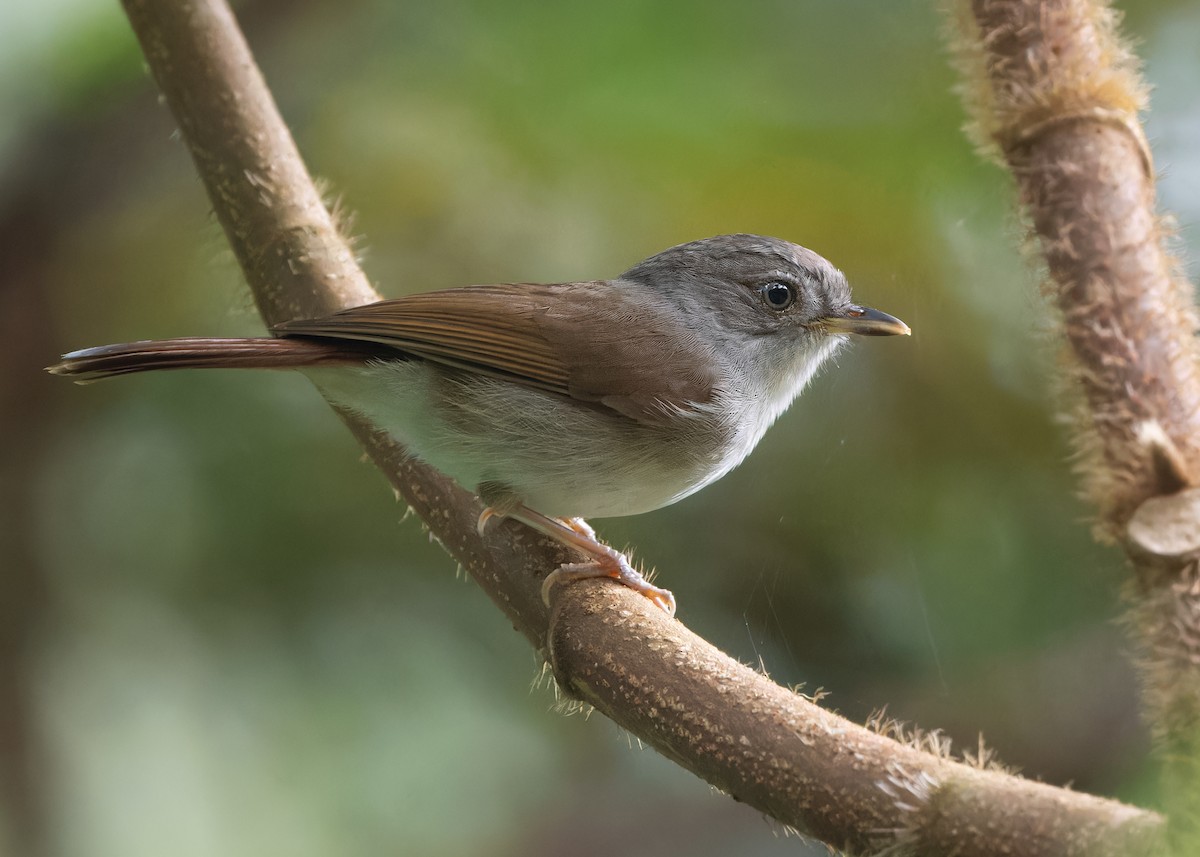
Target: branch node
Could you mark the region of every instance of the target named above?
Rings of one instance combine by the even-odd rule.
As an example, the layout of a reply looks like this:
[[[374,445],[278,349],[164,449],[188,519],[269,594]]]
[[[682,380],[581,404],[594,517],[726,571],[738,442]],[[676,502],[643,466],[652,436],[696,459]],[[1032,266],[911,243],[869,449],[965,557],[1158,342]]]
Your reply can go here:
[[[1115,128],[1127,133],[1133,140],[1139,152],[1145,176],[1149,181],[1154,179],[1154,162],[1149,142],[1137,117],[1125,111],[1096,106],[1088,106],[1073,111],[1049,115],[1025,125],[1014,124],[998,130],[996,134],[997,143],[1006,154],[1011,154],[1014,150],[1033,145],[1049,133],[1065,126],[1091,122]]]
[[[1135,427],[1136,440],[1147,449],[1152,470],[1155,475],[1162,494],[1171,494],[1196,485],[1196,481],[1192,469],[1183,453],[1157,420],[1145,420]]]
[[[1182,562],[1200,558],[1200,488],[1188,488],[1172,494],[1153,497],[1147,500],[1136,510],[1126,529],[1127,537],[1132,546],[1151,557]]]

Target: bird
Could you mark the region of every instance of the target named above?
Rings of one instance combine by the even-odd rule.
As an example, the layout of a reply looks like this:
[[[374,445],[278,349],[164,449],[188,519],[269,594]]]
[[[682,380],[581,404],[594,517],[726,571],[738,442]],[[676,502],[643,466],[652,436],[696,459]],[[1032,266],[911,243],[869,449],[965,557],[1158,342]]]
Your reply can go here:
[[[477,494],[484,506],[478,528],[497,517],[513,518],[582,553],[582,561],[565,564],[545,577],[542,594],[549,605],[552,586],[581,578],[612,577],[674,615],[674,594],[647,581],[620,552],[601,542],[585,519],[640,514],[674,503],[721,478],[749,455],[769,428],[851,335],[909,335],[910,327],[892,315],[853,302],[846,276],[818,253],[781,239],[741,232],[675,245],[636,264],[615,278],[550,284],[510,283],[468,286],[400,297],[275,325],[269,337],[164,339],[107,345],[67,353],[47,371],[82,383],[151,370],[195,368],[296,369],[309,377],[329,402],[360,416],[426,462]]]

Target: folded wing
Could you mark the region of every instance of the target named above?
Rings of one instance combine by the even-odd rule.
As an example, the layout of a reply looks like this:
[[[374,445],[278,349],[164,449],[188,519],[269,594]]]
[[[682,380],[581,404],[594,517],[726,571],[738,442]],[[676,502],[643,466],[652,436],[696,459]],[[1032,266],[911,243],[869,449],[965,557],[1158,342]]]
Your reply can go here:
[[[616,410],[642,423],[661,424],[710,400],[715,381],[704,358],[703,343],[668,314],[652,310],[608,282],[565,284],[506,284],[477,286],[413,295],[348,309],[323,318],[292,320],[273,329],[278,334],[370,342],[466,371],[477,372]]]

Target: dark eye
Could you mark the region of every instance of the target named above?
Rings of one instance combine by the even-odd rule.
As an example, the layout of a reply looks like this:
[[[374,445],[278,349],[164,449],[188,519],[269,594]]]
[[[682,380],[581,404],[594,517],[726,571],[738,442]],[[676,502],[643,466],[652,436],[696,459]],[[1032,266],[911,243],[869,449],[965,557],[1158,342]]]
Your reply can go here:
[[[779,311],[787,309],[795,302],[796,296],[795,286],[779,281],[772,281],[764,284],[759,290],[766,305],[772,309]]]

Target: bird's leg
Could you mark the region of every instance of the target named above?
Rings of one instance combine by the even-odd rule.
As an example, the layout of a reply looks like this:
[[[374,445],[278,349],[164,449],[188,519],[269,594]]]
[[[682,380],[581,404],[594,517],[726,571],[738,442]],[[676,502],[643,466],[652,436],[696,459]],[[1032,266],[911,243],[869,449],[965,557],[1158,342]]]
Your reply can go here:
[[[598,541],[592,528],[580,518],[561,520],[549,517],[522,505],[508,514],[513,518],[549,537],[579,551],[590,558],[585,562],[564,564],[544,579],[542,590],[543,599],[548,606],[550,592],[555,584],[600,577],[611,578],[645,596],[669,615],[674,617],[676,604],[673,594],[668,590],[652,585],[633,567],[622,553]]]
[[[492,517],[510,517],[554,540],[579,551],[589,558],[586,562],[564,564],[547,576],[542,584],[542,597],[548,607],[551,590],[555,584],[600,577],[611,578],[641,594],[673,617],[676,609],[675,598],[670,591],[651,584],[632,566],[624,555],[598,540],[593,529],[581,518],[558,519],[546,516],[522,504],[509,508],[486,507],[479,517],[477,527],[481,535]]]

